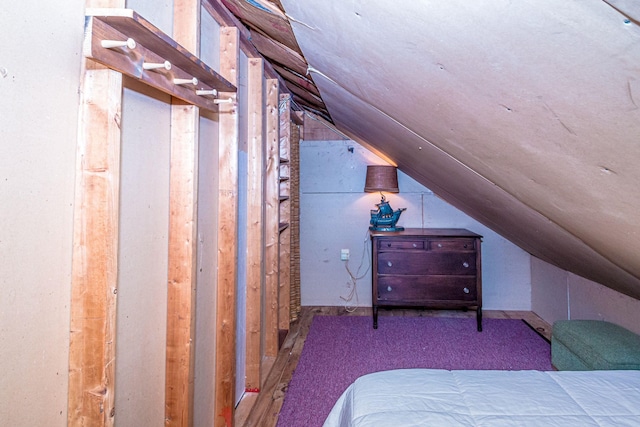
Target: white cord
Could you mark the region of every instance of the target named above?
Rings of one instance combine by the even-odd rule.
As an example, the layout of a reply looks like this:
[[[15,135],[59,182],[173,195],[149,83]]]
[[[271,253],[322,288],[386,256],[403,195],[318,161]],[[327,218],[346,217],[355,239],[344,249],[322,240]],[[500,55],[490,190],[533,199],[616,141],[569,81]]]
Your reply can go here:
[[[369,253],[369,242],[368,240],[369,234],[368,229],[363,243],[364,247],[362,253],[360,264],[355,274],[350,271],[349,264],[349,260],[345,261],[345,268],[350,277],[350,281],[346,282],[347,288],[351,287],[349,294],[345,297],[341,296],[340,297],[345,303],[345,310],[350,313],[354,312],[359,306],[359,300],[357,290],[357,281],[365,277],[371,266]],[[361,270],[365,261],[365,259],[368,260],[366,270],[360,275]],[[355,297],[355,306],[349,304]]]

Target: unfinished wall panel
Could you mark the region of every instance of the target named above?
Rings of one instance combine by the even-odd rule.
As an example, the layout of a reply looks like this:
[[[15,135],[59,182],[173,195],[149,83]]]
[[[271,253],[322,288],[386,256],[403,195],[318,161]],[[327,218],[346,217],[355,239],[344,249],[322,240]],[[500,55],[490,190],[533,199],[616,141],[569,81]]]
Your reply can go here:
[[[0,142],[0,260],[0,373],[0,424],[8,426],[65,426],[67,422],[71,265],[73,238],[74,188],[78,119],[83,0],[72,0],[62,3],[25,2],[14,6],[3,4],[0,14],[0,38],[4,40],[0,62]],[[50,38],[55,33],[56,50],[53,56],[50,44],[41,42]],[[46,57],[46,73],[42,67],[42,59]],[[62,27],[59,22],[74,22]]]
[[[218,153],[219,121],[218,114],[201,110],[198,177],[198,229],[196,309],[195,375],[194,384],[194,426],[214,426],[215,410],[212,404],[215,400],[216,328],[216,286],[217,282],[218,232],[217,214],[218,204]],[[217,71],[219,62],[219,24],[207,13],[201,13],[201,38],[200,57]]]
[[[123,98],[121,182],[118,273],[116,372],[116,425],[121,426],[160,425],[164,423],[164,401],[167,293],[166,289],[167,277],[169,198],[170,96],[155,91],[126,78]],[[140,392],[140,384],[145,384],[145,393]]]

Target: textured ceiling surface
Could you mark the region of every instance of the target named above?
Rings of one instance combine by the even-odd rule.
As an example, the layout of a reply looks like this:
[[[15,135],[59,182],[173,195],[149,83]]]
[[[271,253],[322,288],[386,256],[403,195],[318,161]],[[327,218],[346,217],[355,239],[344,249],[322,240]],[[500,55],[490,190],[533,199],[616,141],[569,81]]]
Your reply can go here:
[[[332,121],[339,130],[392,159],[400,169],[434,191],[439,196],[543,260],[640,299],[640,119],[640,3],[629,0],[544,0],[512,2],[507,0],[463,1],[366,0],[317,1],[303,0],[221,0],[250,28],[255,45],[286,81],[298,103]],[[290,56],[259,46],[265,39],[281,45]]]

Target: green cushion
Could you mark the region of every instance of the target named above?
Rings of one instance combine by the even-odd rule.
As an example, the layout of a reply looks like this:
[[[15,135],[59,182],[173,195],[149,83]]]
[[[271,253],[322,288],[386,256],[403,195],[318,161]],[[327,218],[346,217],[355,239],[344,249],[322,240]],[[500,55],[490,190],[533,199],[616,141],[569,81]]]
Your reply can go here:
[[[584,369],[605,370],[619,370],[623,369],[640,370],[640,336],[622,327],[609,322],[593,320],[564,320],[554,322],[552,333],[552,362],[556,368],[563,370],[580,370]]]

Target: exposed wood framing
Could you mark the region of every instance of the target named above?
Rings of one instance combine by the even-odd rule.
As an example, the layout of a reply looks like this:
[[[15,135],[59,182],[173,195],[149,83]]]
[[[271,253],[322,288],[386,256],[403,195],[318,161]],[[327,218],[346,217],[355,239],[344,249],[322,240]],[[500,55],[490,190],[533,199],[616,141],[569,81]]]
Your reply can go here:
[[[280,95],[279,110],[279,155],[281,160],[280,171],[280,194],[281,198],[280,211],[280,223],[285,225],[280,234],[278,296],[278,320],[279,338],[281,342],[289,329],[290,295],[291,273],[290,265],[291,253],[291,232],[290,228],[291,216],[290,179],[291,174],[290,161],[290,146],[291,140],[290,136],[291,116],[291,95],[287,94]]]
[[[81,93],[77,156],[72,269],[68,405],[68,425],[113,426],[115,417],[115,381],[116,309],[120,173],[122,74],[108,69],[90,60],[83,60],[83,73]]]
[[[248,29],[221,3],[221,0],[204,0],[203,3],[204,10],[206,10],[221,26],[236,27],[240,33],[240,48],[248,57],[258,57],[259,53],[253,44],[249,41],[250,37],[250,33]],[[265,63],[266,68],[270,66],[268,63]]]
[[[199,107],[185,104],[176,98],[172,98],[171,115],[171,127],[170,190],[169,199],[170,209],[168,239],[167,327],[165,390],[165,426],[193,426],[193,388],[195,349],[195,303],[197,258],[196,260],[198,150],[199,128]],[[174,39],[194,54],[199,52],[199,0],[177,0],[174,4]]]
[[[273,60],[302,75],[307,74],[307,64],[305,59],[298,53],[288,47],[269,38],[257,31],[251,31],[251,40],[258,50],[266,57]]]
[[[304,76],[298,74],[290,70],[275,64],[271,64],[276,72],[277,72],[282,76],[284,80],[305,90],[311,93],[316,96],[320,97],[320,93],[315,85],[310,75]]]
[[[245,388],[249,391],[258,391],[260,387],[261,345],[262,315],[261,316],[262,297],[264,249],[264,212],[263,208],[264,198],[263,186],[264,168],[264,136],[263,132],[264,122],[263,118],[264,106],[264,60],[257,58],[250,58],[248,64],[248,182],[247,209],[247,279],[246,302],[246,355]]]
[[[278,108],[279,100],[278,81],[274,79],[268,79],[266,85],[266,100],[267,104],[266,119],[266,147],[265,206],[265,315],[264,333],[265,347],[264,352],[266,356],[276,357],[278,350],[278,291],[279,235],[279,167],[280,163],[279,150],[279,112]]]
[[[234,102],[220,104],[219,119],[219,197],[218,220],[218,280],[216,318],[217,331],[216,338],[215,400],[215,427],[231,426],[233,422],[234,406],[236,331],[237,256],[238,236],[238,130],[239,124],[235,92],[219,95],[223,98],[231,97]],[[222,27],[220,38],[220,59],[221,75],[233,84],[237,86],[239,61],[239,33],[236,27]]]
[[[188,46],[193,41],[186,37],[182,43],[178,43],[135,12],[129,9],[111,9],[88,9],[87,12],[90,16],[85,29],[84,55],[104,64],[129,76],[142,81],[146,84],[191,104],[213,111],[219,111],[213,97],[196,95],[196,89],[203,90],[215,89],[220,92],[236,90],[232,85],[199,59]],[[123,41],[130,38],[135,42],[135,47],[106,48],[101,45],[101,41],[110,40]],[[143,69],[143,63],[163,63],[167,60],[170,64],[170,69],[148,70]],[[190,80],[195,77],[198,84],[183,85],[174,83],[174,79],[183,79]],[[177,3],[176,8],[184,7]]]
[[[252,28],[259,28],[270,37],[285,45],[291,49],[301,54],[298,44],[288,19],[282,10],[278,7],[265,1],[260,1],[260,7],[256,7],[245,0],[222,0],[226,7],[235,15],[239,17]]]
[[[196,245],[197,152],[198,126],[198,108],[174,99],[172,106],[170,193],[169,241],[167,299],[167,344],[165,390],[165,425],[170,426],[192,425],[193,409],[193,388],[195,325]]]
[[[301,99],[307,104],[317,109],[323,110],[327,109],[320,97],[316,96],[294,84],[291,84],[290,90],[292,94],[296,95],[297,99]]]

